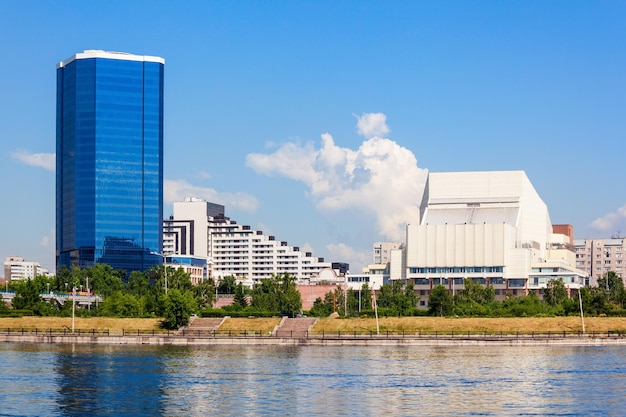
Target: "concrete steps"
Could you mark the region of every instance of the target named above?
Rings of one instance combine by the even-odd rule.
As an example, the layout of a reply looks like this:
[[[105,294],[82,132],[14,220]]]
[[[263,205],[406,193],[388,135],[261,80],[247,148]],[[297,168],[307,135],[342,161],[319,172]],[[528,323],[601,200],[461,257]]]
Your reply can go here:
[[[275,337],[290,337],[301,338],[307,336],[308,332],[312,326],[317,322],[317,318],[283,318],[280,325],[278,327],[274,332]]]
[[[192,317],[189,324],[180,330],[181,331],[188,334],[191,333],[199,335],[209,335],[213,334],[219,327],[223,322],[226,318],[208,318]]]

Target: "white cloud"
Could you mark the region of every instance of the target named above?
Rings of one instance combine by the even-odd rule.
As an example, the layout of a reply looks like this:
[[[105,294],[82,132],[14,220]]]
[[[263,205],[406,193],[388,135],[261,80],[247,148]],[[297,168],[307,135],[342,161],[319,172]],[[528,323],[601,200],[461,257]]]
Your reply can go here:
[[[272,155],[260,154],[248,154],[246,158],[246,164],[254,169],[259,173],[270,175],[275,172],[280,175],[307,183],[311,182],[315,180],[316,173],[312,166],[315,159],[315,151],[310,143],[303,146],[293,143],[287,143],[280,147]]]
[[[365,113],[360,116],[354,115],[357,119],[357,132],[366,138],[379,137],[383,137],[388,134],[390,130],[386,122],[386,115],[382,113]]]
[[[300,181],[309,187],[310,195],[320,212],[329,213],[340,211],[356,211],[374,216],[376,220],[375,230],[386,238],[395,241],[404,241],[406,223],[417,221],[419,214],[418,209],[427,175],[427,170],[418,167],[416,159],[412,152],[389,139],[373,137],[363,142],[357,151],[337,146],[330,134],[326,133],[321,136],[321,146],[318,150],[310,143],[302,146],[294,143],[286,143],[270,154],[248,154],[246,164],[259,173],[270,175],[274,174]],[[359,118],[359,123],[363,122],[363,133],[383,132],[387,130],[384,114],[364,115]],[[357,227],[373,227],[368,224]]]
[[[617,231],[618,228],[626,226],[626,205],[624,205],[615,212],[609,213],[605,215],[594,220],[590,225],[590,227],[604,232],[613,231]]]
[[[27,165],[38,167],[45,169],[49,171],[55,171],[56,163],[55,153],[29,153],[23,150],[16,150],[11,154],[12,158],[21,162]]]
[[[184,200],[185,198],[192,197],[202,198],[210,202],[224,205],[228,207],[244,211],[251,212],[255,211],[258,207],[258,200],[252,195],[245,193],[221,193],[211,188],[195,186],[183,180],[166,180],[164,182],[164,197],[165,203],[171,203]]]
[[[270,227],[263,223],[259,223],[257,224],[257,228],[256,230],[262,231],[264,235],[273,235],[272,229]]]
[[[358,274],[362,273],[362,267],[364,267],[372,262],[371,252],[361,252],[343,243],[336,244],[328,244],[326,248],[332,259],[349,263],[351,274]]]
[[[309,253],[314,253],[313,246],[309,243],[305,243],[299,247],[302,252]]]
[[[197,174],[198,178],[206,180],[211,179],[212,175],[208,172],[204,171],[199,171]]]
[[[40,239],[40,245],[47,248],[49,247],[53,247],[54,249],[55,241],[55,231],[54,229],[50,229],[48,234],[44,236]]]

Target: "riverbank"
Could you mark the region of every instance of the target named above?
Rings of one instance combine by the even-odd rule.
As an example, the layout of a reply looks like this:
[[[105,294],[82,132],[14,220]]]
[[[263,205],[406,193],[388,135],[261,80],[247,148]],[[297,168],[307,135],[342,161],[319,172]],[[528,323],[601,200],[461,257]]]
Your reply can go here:
[[[188,346],[213,345],[267,345],[290,346],[539,346],[593,346],[626,345],[626,337],[622,335],[600,334],[501,334],[476,334],[398,335],[394,334],[368,335],[308,335],[304,337],[242,336],[229,337],[221,335],[211,336],[158,335],[113,335],[99,334],[93,335],[76,333],[62,335],[37,333],[1,332],[0,343],[42,343],[114,345],[165,345]]]
[[[285,332],[277,332],[280,319],[230,318],[223,320],[218,328],[210,331],[191,328],[167,332],[160,327],[161,320],[155,319],[75,318],[73,333],[71,326],[71,318],[48,318],[26,317],[21,319],[11,318],[0,318],[0,342],[35,343],[162,345],[257,345],[366,346],[373,345],[414,346],[502,345],[511,346],[540,345],[626,345],[626,318],[593,317],[585,319],[585,332],[583,333],[580,318],[570,317],[528,318],[451,318],[417,317],[369,319],[320,319],[304,334],[296,336]]]
[[[366,333],[387,332],[396,333],[455,332],[464,333],[468,332],[477,333],[578,333],[583,331],[580,317],[479,318],[423,317],[387,317],[378,319],[370,318],[323,318],[318,320],[310,330],[311,334],[332,333]],[[139,319],[125,318],[82,318],[76,317],[74,323],[75,331],[117,334],[137,332],[161,332],[162,319],[156,318]],[[43,332],[53,329],[72,329],[72,317],[23,317],[21,318],[0,318],[0,331],[26,329],[36,329]],[[227,330],[235,332],[261,331],[265,334],[273,330],[280,322],[280,318],[269,319],[261,318],[226,318],[219,327],[220,330]],[[584,320],[586,333],[626,333],[626,317],[589,317]]]

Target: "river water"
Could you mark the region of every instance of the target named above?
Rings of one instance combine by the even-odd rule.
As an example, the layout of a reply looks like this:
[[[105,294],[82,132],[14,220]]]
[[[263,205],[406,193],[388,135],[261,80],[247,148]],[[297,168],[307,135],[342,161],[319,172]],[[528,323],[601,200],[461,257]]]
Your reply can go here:
[[[382,416],[626,416],[626,346],[600,347],[500,347],[349,347],[213,346],[120,346],[25,344],[0,343],[0,416]]]

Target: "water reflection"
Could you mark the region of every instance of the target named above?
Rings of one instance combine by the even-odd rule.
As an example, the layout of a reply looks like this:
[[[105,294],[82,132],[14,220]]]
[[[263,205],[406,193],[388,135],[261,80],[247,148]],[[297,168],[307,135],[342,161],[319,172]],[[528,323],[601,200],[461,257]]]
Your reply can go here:
[[[117,346],[60,345],[55,356],[56,362],[55,371],[57,375],[57,399],[59,414],[66,416],[107,415],[160,415],[161,406],[160,401],[167,394],[162,391],[159,383],[162,373],[161,355],[153,347],[135,346],[121,348]]]
[[[626,394],[626,349],[619,347],[351,347],[208,346],[203,347],[43,345],[0,344],[4,367],[0,377],[0,416],[82,415],[187,416],[255,416],[259,415],[310,416],[377,416],[383,414],[398,416],[482,415],[487,416],[525,415],[623,415],[622,401]]]

